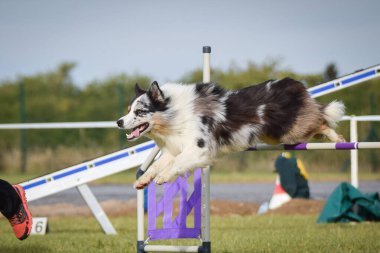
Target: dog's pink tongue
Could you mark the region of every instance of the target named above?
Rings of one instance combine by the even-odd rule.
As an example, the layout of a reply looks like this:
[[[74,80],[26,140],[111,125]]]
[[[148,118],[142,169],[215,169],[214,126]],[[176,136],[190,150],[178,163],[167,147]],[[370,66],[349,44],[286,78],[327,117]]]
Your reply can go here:
[[[134,137],[139,137],[140,136],[140,132],[138,128],[137,128],[130,134]]]

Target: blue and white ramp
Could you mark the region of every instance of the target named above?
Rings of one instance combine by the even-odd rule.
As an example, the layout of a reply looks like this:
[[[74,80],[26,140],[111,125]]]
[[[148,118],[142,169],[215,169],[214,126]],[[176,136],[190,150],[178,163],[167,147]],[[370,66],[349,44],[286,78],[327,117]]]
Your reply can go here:
[[[324,95],[355,85],[375,78],[380,77],[380,64],[361,70],[357,71],[353,73],[336,79],[316,86],[309,88],[308,90],[312,97],[318,97]]]
[[[25,190],[28,201],[32,201],[44,197],[93,181],[110,175],[136,167],[142,164],[152,150],[156,145],[153,141],[149,141],[130,148],[124,149],[74,166],[49,174],[21,183]]]
[[[44,197],[69,189],[75,186],[87,204],[103,230],[107,234],[116,234],[116,231],[91,190],[88,186],[87,183],[107,176],[139,166],[146,160],[153,149],[155,149],[156,145],[153,141],[150,141],[145,143],[100,157],[44,176],[21,183],[25,190],[28,201],[32,201]]]

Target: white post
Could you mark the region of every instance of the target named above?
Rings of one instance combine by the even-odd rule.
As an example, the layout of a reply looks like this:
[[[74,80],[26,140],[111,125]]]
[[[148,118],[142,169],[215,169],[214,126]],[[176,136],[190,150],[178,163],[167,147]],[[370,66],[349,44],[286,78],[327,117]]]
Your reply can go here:
[[[203,83],[206,83],[210,82],[210,59],[211,47],[206,46],[204,47],[203,48]]]
[[[138,229],[137,234],[137,240],[140,241],[144,241],[144,190],[137,190],[137,225]]]
[[[354,187],[359,188],[358,171],[358,150],[351,150],[351,183]],[[357,142],[358,140],[357,125],[357,121],[355,117],[352,117],[350,120],[350,141],[353,142]]]
[[[208,167],[203,168],[202,173],[202,226],[203,252],[211,252],[210,237],[210,166],[206,166]],[[205,46],[203,49],[203,58],[204,62],[203,69],[203,82],[205,83],[210,82],[210,59],[211,47]]]
[[[144,247],[145,247],[144,242],[144,190],[137,190],[137,253],[143,253],[145,252]],[[138,177],[142,175],[148,168],[154,160],[160,150],[158,146],[155,146],[147,158],[141,166],[138,172],[136,177]]]
[[[145,245],[144,249],[145,251],[143,252],[192,252],[196,253],[199,252],[199,247],[197,246],[182,246],[164,245]]]

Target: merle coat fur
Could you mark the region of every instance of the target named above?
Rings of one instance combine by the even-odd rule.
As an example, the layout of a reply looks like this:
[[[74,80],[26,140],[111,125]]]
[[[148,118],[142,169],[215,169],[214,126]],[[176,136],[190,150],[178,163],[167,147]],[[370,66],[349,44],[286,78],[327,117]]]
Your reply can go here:
[[[161,149],[163,155],[154,162],[142,177],[135,183],[135,187],[141,189],[153,180],[160,185],[194,168],[210,165],[220,153],[244,150],[259,142],[273,144],[280,143],[293,144],[307,141],[314,136],[324,136],[333,142],[344,141],[343,137],[337,134],[334,129],[344,113],[344,105],[340,102],[334,101],[327,105],[320,104],[311,97],[303,84],[290,78],[286,78],[278,81],[273,80],[234,91],[225,90],[214,83],[203,83],[191,85],[173,84],[166,84],[160,87],[155,81],[146,92],[136,84],[135,90],[136,94],[130,105],[130,110],[128,114],[117,121],[119,127],[132,132],[126,136],[128,140],[135,140],[145,135],[154,140]]]

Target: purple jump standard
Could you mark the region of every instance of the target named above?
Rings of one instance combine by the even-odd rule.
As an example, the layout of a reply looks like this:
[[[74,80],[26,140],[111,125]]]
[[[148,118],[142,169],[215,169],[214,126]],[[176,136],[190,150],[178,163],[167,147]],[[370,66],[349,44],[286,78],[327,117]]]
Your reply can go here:
[[[201,238],[201,169],[199,168],[194,171],[194,190],[189,197],[188,189],[189,187],[188,181],[189,173],[182,177],[178,177],[173,183],[164,183],[164,192],[159,200],[156,197],[156,184],[153,182],[149,184],[148,189],[148,235],[150,240],[156,240],[180,238]],[[187,218],[193,209],[194,211],[194,227],[187,227]],[[174,199],[178,194],[180,198],[179,207],[179,212],[175,217],[174,212]],[[163,219],[157,219],[162,215]]]
[[[380,142],[344,142],[342,143],[302,143],[289,145],[289,144],[270,145],[264,144],[258,144],[254,146],[247,149],[247,151],[270,150],[344,150],[367,149],[380,149]]]

